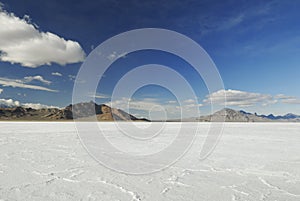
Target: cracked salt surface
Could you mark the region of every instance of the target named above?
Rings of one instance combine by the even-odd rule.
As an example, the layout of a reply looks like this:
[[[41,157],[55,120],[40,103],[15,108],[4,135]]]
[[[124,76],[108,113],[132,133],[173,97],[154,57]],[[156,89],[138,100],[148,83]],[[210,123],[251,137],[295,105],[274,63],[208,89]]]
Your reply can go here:
[[[65,200],[98,201],[126,200],[131,201],[166,201],[170,200],[221,201],[234,200],[247,201],[296,201],[300,200],[300,124],[288,123],[226,123],[223,136],[215,151],[208,159],[201,161],[197,158],[205,135],[200,133],[195,143],[187,154],[173,166],[168,169],[154,174],[135,176],[116,173],[100,165],[90,157],[82,146],[76,133],[75,125],[71,123],[45,123],[0,122],[0,201],[6,201],[23,200],[38,201],[42,200],[61,201]],[[209,124],[204,122],[200,127],[200,131],[207,131]],[[109,127],[109,123],[102,123],[103,126]],[[187,123],[191,126],[196,126],[196,123]]]

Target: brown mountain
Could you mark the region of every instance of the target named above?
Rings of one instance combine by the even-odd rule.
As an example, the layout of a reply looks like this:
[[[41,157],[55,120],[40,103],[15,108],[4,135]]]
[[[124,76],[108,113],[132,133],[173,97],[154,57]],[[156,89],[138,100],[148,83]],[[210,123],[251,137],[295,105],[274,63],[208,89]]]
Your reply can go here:
[[[233,122],[269,122],[273,120],[259,116],[255,114],[248,113],[243,111],[237,111],[232,109],[226,108],[219,111],[218,111],[211,115],[203,116],[202,116],[196,120],[201,121],[213,121],[220,122],[218,121]]]
[[[50,108],[36,109],[20,107],[10,108],[0,108],[0,120],[23,120],[28,121],[32,120],[37,121],[41,120],[42,121],[48,121],[69,120],[76,119],[80,120],[85,121],[93,120],[95,114],[98,121],[150,121],[143,118],[142,119],[138,118],[119,109],[112,108],[104,104],[99,105],[93,102],[83,102],[85,103],[80,103],[68,106],[63,109],[54,108]]]
[[[221,110],[214,113],[210,115],[203,116],[192,118],[184,119],[180,121],[193,122],[223,122],[221,121],[230,122],[300,122],[300,117],[299,115],[289,114],[282,116],[275,116],[271,114],[269,115],[259,115],[256,113],[251,113],[240,110],[239,111],[228,108],[225,108]]]

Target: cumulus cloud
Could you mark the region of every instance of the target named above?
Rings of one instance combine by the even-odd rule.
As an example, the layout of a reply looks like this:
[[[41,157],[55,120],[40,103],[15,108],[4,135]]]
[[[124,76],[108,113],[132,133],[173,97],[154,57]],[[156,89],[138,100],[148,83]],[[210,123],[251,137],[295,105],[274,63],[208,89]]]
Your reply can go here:
[[[57,63],[61,65],[65,65],[69,63],[75,63],[83,61],[86,55],[77,41],[67,40],[59,36],[49,32],[40,32],[37,27],[28,20],[28,16],[22,19],[16,16],[12,13],[9,13],[2,9],[0,4],[0,60],[3,61],[13,63],[18,63],[26,67],[37,67],[43,65],[51,65],[51,63]]]
[[[26,85],[26,80],[12,79],[0,77],[0,85],[4,86],[5,87],[13,87],[24,88],[38,90],[53,92],[57,92],[59,91],[55,90],[45,87],[35,85],[27,84]]]
[[[19,101],[15,101],[11,99],[0,99],[0,107],[16,107],[20,106],[20,102]]]
[[[28,108],[38,109],[47,108],[59,108],[56,106],[52,106],[51,104],[51,106],[38,103],[26,103],[22,104],[23,107]]]
[[[38,75],[34,76],[30,76],[24,77],[24,81],[27,82],[31,82],[35,80],[39,81],[45,84],[50,85],[51,83],[51,81],[45,80],[42,76]]]
[[[20,101],[18,101],[11,99],[0,99],[0,107],[10,108],[13,107],[17,107],[21,106],[25,108],[41,109],[44,108],[57,108],[59,107],[46,105],[39,103],[20,103]]]
[[[57,72],[52,72],[51,75],[56,76],[62,77],[61,76],[63,75],[61,73]]]
[[[224,96],[226,96],[226,105],[231,106],[235,106],[244,107],[253,106],[257,104],[267,105],[268,104],[276,103],[278,101],[272,97],[274,96],[272,96],[267,94],[263,94],[250,92],[228,89],[230,90],[220,90],[216,92],[210,94],[205,97],[207,98],[202,101],[207,104],[211,102],[213,102],[219,104],[224,104],[223,101]]]

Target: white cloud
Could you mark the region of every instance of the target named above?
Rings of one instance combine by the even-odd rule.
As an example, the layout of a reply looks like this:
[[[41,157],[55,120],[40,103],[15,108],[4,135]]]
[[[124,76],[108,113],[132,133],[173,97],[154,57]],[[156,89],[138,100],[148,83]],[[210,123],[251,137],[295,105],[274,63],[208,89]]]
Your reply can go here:
[[[169,100],[171,101],[167,101],[167,103],[172,104],[174,104],[178,102],[174,100]]]
[[[33,82],[31,81],[36,80],[48,85],[52,84],[51,83],[51,81],[45,80],[42,76],[38,75],[34,76],[30,76],[24,77],[24,81],[27,82]]]
[[[19,101],[15,101],[11,99],[0,99],[0,107],[15,107],[20,106],[20,102]]]
[[[3,89],[0,89],[0,95],[3,91]]]
[[[274,96],[282,102],[282,103],[291,104],[300,104],[300,99],[296,97],[292,96],[287,96],[283,94],[279,94],[279,95]]]
[[[226,96],[226,105],[231,106],[237,106],[242,107],[253,106],[257,104],[260,104],[265,105],[275,103],[276,101],[271,95],[265,94],[255,93],[242,91],[234,90],[228,89],[230,90],[220,90],[211,94],[206,96],[206,97],[207,98],[202,101],[207,104],[211,102],[211,101],[215,103],[223,105],[224,96]]]
[[[197,104],[196,101],[191,102],[192,99],[187,99],[187,101],[182,104],[180,108],[176,101],[175,102],[171,101],[167,101],[168,104],[162,103],[157,99],[151,98],[146,98],[139,100],[130,99],[126,98],[122,98],[120,99],[115,100],[112,102],[105,103],[113,107],[118,108],[125,109],[129,106],[130,109],[132,109],[144,111],[151,111],[149,110],[156,111],[160,111],[163,109],[169,112],[180,112],[181,109],[186,110],[192,111],[193,109],[197,109],[203,105],[201,104]]]
[[[277,99],[286,99],[295,98],[292,96],[287,96],[283,94],[279,94],[274,97]]]
[[[74,82],[82,84],[88,82],[85,80],[81,79],[77,78],[77,80],[75,75],[68,75],[68,77],[70,81],[74,81]]]
[[[231,10],[225,11],[224,15],[199,15],[199,26],[203,34],[208,34],[212,32],[225,31],[235,28],[239,27],[240,32],[245,30],[243,29],[259,29],[272,21],[276,20],[278,16],[274,16],[272,11],[274,8],[273,6],[275,5],[273,1],[269,1],[268,3],[259,4],[250,6],[246,9],[241,10],[236,12],[232,12]],[[257,21],[257,17],[261,17],[261,20]],[[241,26],[246,22],[247,22],[247,26]],[[228,7],[231,3],[226,2]],[[233,4],[230,6],[234,6],[234,2]],[[253,20],[253,23],[249,22]]]
[[[46,108],[59,108],[55,106],[51,106],[38,103],[24,103],[22,104],[18,101],[16,101],[12,99],[0,99],[0,107],[16,107],[21,106],[27,108],[39,109]]]
[[[300,104],[300,99],[298,98],[293,98],[289,99],[285,99],[281,101],[282,103],[291,104]]]
[[[55,106],[51,106],[38,103],[25,103],[21,105],[24,106],[22,107],[29,108],[37,109],[48,108],[59,108]]]
[[[89,97],[100,99],[105,99],[110,98],[110,96],[103,94],[97,94],[93,95],[89,95]]]
[[[43,65],[51,65],[51,63],[57,63],[61,65],[65,65],[69,63],[75,63],[83,61],[86,55],[77,41],[67,40],[52,33],[48,32],[42,32],[38,30],[38,27],[31,23],[28,16],[22,19],[16,16],[12,13],[9,13],[3,10],[0,4],[0,60],[12,63],[17,63],[27,67],[37,67]]]
[[[25,88],[29,89],[40,90],[52,92],[59,92],[56,90],[50,89],[45,87],[34,85],[26,84],[26,81],[24,80],[12,79],[0,77],[0,85],[4,86],[5,87],[12,87]]]
[[[299,98],[292,96],[288,96],[283,94],[279,94],[274,96],[268,94],[264,94],[249,92],[244,91],[232,90],[228,89],[230,90],[220,90],[211,94],[206,96],[206,99],[203,100],[203,103],[208,104],[212,101],[213,101],[217,104],[224,105],[223,100],[225,94],[226,96],[226,105],[230,106],[234,106],[243,107],[253,106],[257,104],[261,104],[262,106],[266,106],[272,104],[278,103],[291,104],[300,104],[300,98]]]
[[[191,102],[189,98],[187,101],[183,101],[183,102],[180,107],[180,105],[175,101],[174,103],[172,100],[162,103],[159,99],[151,98],[146,98],[137,100],[133,99],[124,98],[120,98],[107,103],[106,104],[114,108],[119,108],[127,112],[131,113],[131,110],[136,110],[135,113],[141,113],[137,116],[143,116],[147,115],[151,110],[151,113],[156,113],[159,115],[158,116],[154,118],[157,119],[161,118],[161,112],[162,112],[166,111],[168,114],[168,118],[174,118],[172,117],[180,118],[182,114],[183,119],[184,118],[198,115],[199,108],[203,104],[199,104],[195,101]]]
[[[120,58],[125,58],[127,53],[128,52],[120,53],[114,52],[107,57],[107,58],[112,61],[116,60]]]
[[[183,101],[185,102],[183,103],[195,103],[197,101],[193,99],[188,99]]]
[[[58,72],[52,72],[51,75],[56,76],[60,76],[61,78],[62,74]]]
[[[191,104],[183,105],[183,108],[189,109],[193,108],[198,109],[196,108],[201,107],[204,105],[202,104],[197,104],[193,103]]]
[[[27,96],[24,92],[24,94],[22,93],[17,93],[18,96],[22,96],[26,97]]]
[[[144,100],[146,99],[140,100],[134,100],[126,98],[121,98],[105,104],[109,105],[114,108],[120,108],[124,110],[125,110],[129,107],[131,109],[146,111],[155,110],[162,111],[158,108],[162,107],[162,105],[152,100]]]
[[[74,75],[68,75],[70,81],[74,81],[76,78],[76,76]]]

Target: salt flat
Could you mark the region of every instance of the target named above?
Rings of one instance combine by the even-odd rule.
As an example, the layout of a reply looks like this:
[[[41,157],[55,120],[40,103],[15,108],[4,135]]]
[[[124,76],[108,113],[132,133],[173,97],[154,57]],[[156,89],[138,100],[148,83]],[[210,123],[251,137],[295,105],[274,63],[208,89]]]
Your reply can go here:
[[[142,200],[156,201],[179,200],[211,201],[244,200],[256,201],[261,200],[296,201],[300,200],[300,124],[292,123],[226,123],[223,134],[214,152],[204,161],[199,160],[199,148],[205,136],[199,136],[187,154],[180,160],[168,169],[155,173],[136,176],[119,173],[111,170],[101,165],[92,158],[83,147],[78,137],[74,123],[45,123],[0,122],[0,200],[10,201],[17,200],[31,201],[40,200],[46,201],[51,200],[79,200],[86,201],[99,200],[104,201],[131,200],[135,201]],[[209,123],[201,123],[200,130],[206,131],[209,127]],[[193,129],[196,123],[184,123]],[[110,128],[110,123],[101,123],[105,128]],[[163,144],[168,143],[167,139],[159,142]],[[175,123],[170,123],[169,126],[179,126]]]

